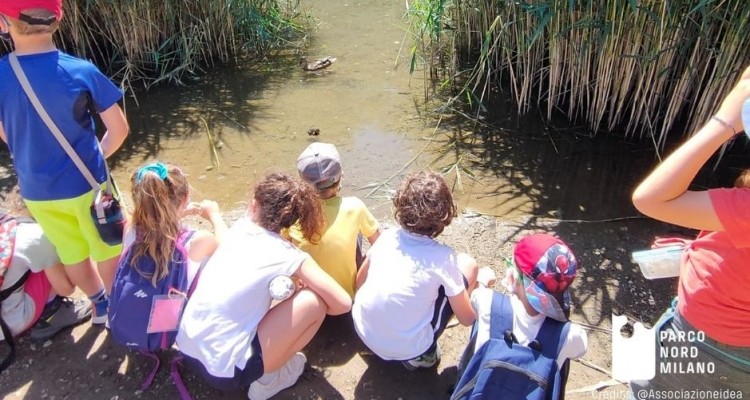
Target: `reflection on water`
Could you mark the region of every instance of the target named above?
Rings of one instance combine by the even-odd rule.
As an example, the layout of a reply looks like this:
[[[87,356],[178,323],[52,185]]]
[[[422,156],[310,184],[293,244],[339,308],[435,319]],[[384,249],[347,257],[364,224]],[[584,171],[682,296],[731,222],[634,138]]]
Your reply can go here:
[[[402,2],[366,1],[349,4],[344,2],[322,1],[307,5],[319,24],[308,47],[303,54],[287,54],[274,58],[274,64],[264,62],[216,68],[200,81],[183,88],[163,87],[138,96],[138,106],[129,101],[128,113],[133,133],[124,149],[117,155],[114,174],[123,184],[135,168],[144,162],[156,158],[182,166],[190,176],[197,200],[204,197],[216,199],[225,208],[232,208],[246,200],[248,189],[258,176],[271,169],[295,173],[296,156],[312,141],[325,141],[337,144],[344,163],[344,191],[364,196],[372,190],[361,188],[383,183],[366,201],[385,215],[389,212],[386,196],[399,179],[387,180],[414,156],[414,149],[423,146],[424,124],[417,117],[412,92],[421,94],[419,87],[412,88],[413,83],[405,69],[394,67],[404,35],[400,19],[403,9]],[[297,66],[300,55],[310,59],[330,55],[339,60],[322,74],[304,72]],[[218,167],[213,165],[207,130],[220,143]],[[310,128],[320,129],[319,136],[308,136]]]
[[[409,45],[402,18],[405,3],[397,1],[367,0],[352,2],[327,0],[303,3],[317,20],[307,48],[301,53],[290,52],[262,61],[240,61],[236,66],[214,66],[205,77],[184,87],[160,87],[127,100],[126,109],[133,133],[124,146],[112,159],[113,172],[123,189],[128,191],[131,172],[146,161],[158,159],[181,166],[189,174],[194,190],[193,199],[215,198],[225,209],[236,208],[247,200],[249,186],[270,168],[295,173],[296,156],[313,140],[336,143],[344,162],[344,193],[360,195],[380,218],[390,213],[388,196],[393,192],[405,170],[428,168],[443,171],[453,185],[460,207],[500,216],[530,214],[569,219],[602,219],[636,215],[629,199],[631,190],[656,161],[651,148],[610,138],[577,136],[574,129],[551,126],[535,113],[516,118],[514,106],[499,102],[489,106],[497,111],[490,125],[469,123],[445,116],[436,130],[437,119],[421,119],[419,109],[423,94],[419,71],[412,80],[404,63]],[[301,54],[311,59],[329,55],[339,60],[323,74],[304,73],[297,64]],[[219,165],[214,165],[208,134],[221,146],[217,150]],[[2,153],[4,168],[0,182],[10,182],[7,153]],[[308,136],[310,128],[320,129],[320,136]]]

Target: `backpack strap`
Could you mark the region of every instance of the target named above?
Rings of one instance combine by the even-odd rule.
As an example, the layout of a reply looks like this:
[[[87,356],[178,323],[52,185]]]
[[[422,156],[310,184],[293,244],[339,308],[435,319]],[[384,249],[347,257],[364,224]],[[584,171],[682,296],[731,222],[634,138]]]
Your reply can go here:
[[[540,328],[535,340],[538,343],[539,349],[546,357],[556,360],[567,338],[571,323],[569,321],[563,322],[547,317]]]
[[[544,321],[534,341],[528,345],[532,348],[534,343],[537,349],[546,357],[552,360],[557,366],[557,371],[555,375],[555,384],[551,385],[550,398],[556,400],[564,400],[565,394],[565,388],[568,376],[570,360],[566,359],[561,365],[557,365],[557,359],[567,338],[571,323],[570,321],[561,322],[548,317]]]
[[[178,242],[181,246],[185,246],[185,244],[189,241],[196,231],[191,229],[190,230],[186,230],[182,232],[178,238]]]
[[[7,324],[2,318],[0,313],[0,331],[2,331],[3,337],[10,349],[8,354],[0,363],[0,374],[4,371],[12,364],[15,359],[16,351],[16,344],[12,334],[12,332]],[[10,287],[4,290],[0,291],[0,308],[2,302],[10,296],[14,292],[24,285],[31,273],[31,270],[27,270],[19,280]]]
[[[0,217],[0,288],[4,283],[4,278],[11,265],[14,252],[16,231],[18,223],[16,218],[9,214],[5,214]]]
[[[509,296],[499,292],[493,292],[492,305],[491,303],[490,334],[490,338],[504,340],[509,336],[508,331],[512,337],[513,321],[513,316],[514,314]]]
[[[208,260],[209,259],[204,259],[201,263],[189,288],[187,296],[190,297],[194,291],[201,274]],[[190,239],[196,231],[194,230],[188,230],[183,233],[180,237],[179,241],[180,245],[184,246]]]
[[[191,284],[188,291],[188,298],[190,298],[194,291],[196,287],[202,272],[208,261],[208,257],[201,262],[201,263],[198,270],[195,275]]]
[[[155,364],[151,371],[142,384],[141,389],[143,391],[147,390],[151,385],[160,366],[160,360],[158,356],[152,352],[146,351],[140,351],[141,354],[155,360]]]
[[[176,386],[182,400],[193,400],[189,393],[183,381],[179,371],[177,367],[183,359],[183,355],[177,355],[172,359],[171,366],[171,375],[172,379]]]
[[[6,299],[23,285],[31,274],[31,270],[27,270],[21,277],[21,278],[8,288],[0,291],[0,303]]]

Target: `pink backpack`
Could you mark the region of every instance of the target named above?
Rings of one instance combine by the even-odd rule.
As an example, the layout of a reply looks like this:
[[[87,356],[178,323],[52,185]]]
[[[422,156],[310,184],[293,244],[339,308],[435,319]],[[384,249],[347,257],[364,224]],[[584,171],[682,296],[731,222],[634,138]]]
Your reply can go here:
[[[2,287],[5,281],[5,276],[10,267],[14,252],[16,232],[18,223],[17,219],[6,213],[0,216],[0,287]],[[10,348],[8,355],[0,362],[0,374],[15,360],[16,346],[11,330],[0,315],[0,327],[4,340]],[[2,302],[18,289],[23,286],[31,272],[29,269],[20,279],[5,290],[0,290],[0,307],[2,306]]]

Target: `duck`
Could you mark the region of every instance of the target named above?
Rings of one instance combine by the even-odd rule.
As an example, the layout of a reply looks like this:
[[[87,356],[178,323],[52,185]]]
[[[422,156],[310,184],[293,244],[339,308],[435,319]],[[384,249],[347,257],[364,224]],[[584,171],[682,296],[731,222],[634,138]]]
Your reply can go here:
[[[301,57],[299,63],[303,70],[306,71],[311,72],[324,70],[337,60],[337,58],[328,56],[323,58],[308,62],[305,57]]]

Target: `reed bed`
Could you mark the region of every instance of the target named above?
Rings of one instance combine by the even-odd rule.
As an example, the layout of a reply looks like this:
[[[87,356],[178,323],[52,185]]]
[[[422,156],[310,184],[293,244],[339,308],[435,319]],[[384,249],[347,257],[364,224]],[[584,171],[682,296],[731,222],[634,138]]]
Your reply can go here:
[[[462,101],[481,111],[496,87],[508,88],[517,105],[519,113],[526,113],[533,104],[545,111],[549,119],[557,108],[564,111],[571,120],[584,122],[592,132],[606,131],[653,140],[657,149],[663,149],[668,134],[683,135],[692,132],[707,120],[750,60],[750,2],[743,0],[647,0],[526,1],[438,0],[413,0],[407,4],[412,31],[420,43],[414,47],[424,49],[426,69],[445,68],[443,73],[430,72],[429,77],[447,76],[455,89],[451,101]],[[441,11],[441,22],[423,20],[424,10],[437,9]],[[434,31],[426,34],[415,28]]]
[[[64,2],[64,17],[57,38],[59,47],[66,51],[94,61],[105,71],[127,87],[136,80],[148,86],[163,82],[180,83],[186,77],[199,72],[217,60],[224,62],[232,60],[244,52],[258,56],[291,37],[301,29],[297,22],[298,0],[69,0]]]

